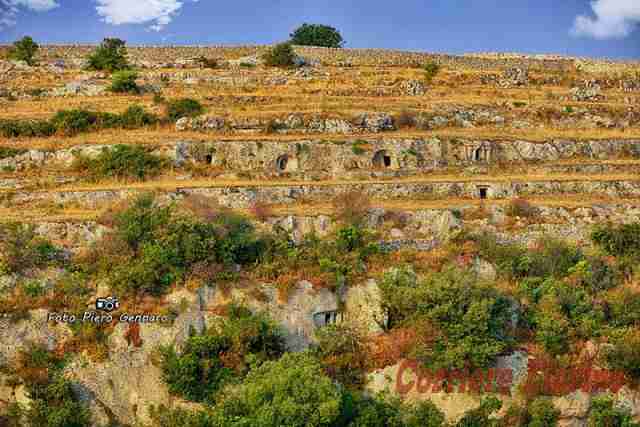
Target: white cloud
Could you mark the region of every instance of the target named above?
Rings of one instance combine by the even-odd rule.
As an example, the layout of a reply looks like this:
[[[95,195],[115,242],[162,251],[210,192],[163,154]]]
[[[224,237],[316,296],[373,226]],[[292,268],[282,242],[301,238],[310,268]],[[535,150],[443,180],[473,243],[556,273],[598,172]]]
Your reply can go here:
[[[16,16],[21,8],[37,12],[44,12],[58,7],[60,5],[54,0],[0,0],[0,29],[6,27],[16,25]]]
[[[640,0],[594,0],[591,5],[595,17],[582,15],[576,17],[572,31],[574,35],[592,37],[598,39],[623,38],[629,35],[640,21]]]
[[[96,0],[97,4],[96,8],[98,13],[103,19],[106,22],[113,25],[130,24],[141,24],[148,23],[151,30],[160,31],[168,24],[169,24],[175,15],[183,6],[183,1],[177,0]]]

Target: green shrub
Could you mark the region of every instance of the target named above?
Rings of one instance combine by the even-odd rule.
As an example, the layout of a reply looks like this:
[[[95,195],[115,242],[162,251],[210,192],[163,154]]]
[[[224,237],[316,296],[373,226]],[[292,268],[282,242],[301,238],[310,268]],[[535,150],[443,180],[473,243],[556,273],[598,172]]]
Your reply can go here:
[[[600,225],[592,232],[591,239],[609,254],[614,256],[623,257],[631,257],[636,258],[640,257],[640,222],[615,225],[613,224]]]
[[[553,355],[559,355],[564,353],[568,350],[570,325],[562,311],[557,299],[550,295],[542,299],[540,310],[537,311],[535,318],[535,340],[542,345],[547,352]]]
[[[512,339],[508,331],[508,323],[511,317],[510,302],[493,288],[477,281],[473,274],[448,267],[442,272],[429,274],[421,283],[417,281],[414,274],[408,269],[392,270],[386,273],[381,284],[382,304],[388,316],[390,326],[402,325],[419,327],[424,333],[424,342],[420,342],[414,350],[416,356],[428,367],[434,369],[459,369],[471,367],[486,367],[503,351],[511,345]]]
[[[568,271],[573,282],[594,294],[606,290],[616,287],[621,281],[620,272],[615,265],[611,265],[601,258],[595,257],[590,257],[578,262],[575,266],[571,267]]]
[[[129,65],[126,58],[126,52],[125,41],[115,38],[105,38],[101,44],[96,49],[88,58],[88,64],[87,68],[91,70],[101,70],[111,72],[128,69]]]
[[[506,427],[557,427],[561,412],[557,410],[550,399],[546,397],[538,397],[523,407],[516,404],[509,407],[504,416],[495,420],[495,426]]]
[[[612,334],[611,341],[614,346],[605,353],[605,357],[609,365],[613,369],[618,369],[623,371],[630,377],[636,380],[640,379],[640,330],[632,328],[627,328]]]
[[[602,395],[593,398],[587,422],[588,427],[610,427],[638,427],[640,424],[632,422],[632,416],[629,409],[616,406],[611,395]]]
[[[22,284],[22,289],[25,295],[33,298],[41,296],[44,294],[45,289],[39,281],[35,280],[28,280]]]
[[[310,24],[304,23],[303,25],[295,29],[293,33],[290,34],[290,42],[295,45],[312,46],[316,46],[332,48],[341,48],[344,43],[342,36],[335,28],[326,25]]]
[[[357,155],[361,155],[365,153],[366,153],[366,149],[362,146],[367,144],[366,141],[356,141],[352,143],[352,150],[353,154]]]
[[[144,148],[139,146],[119,145],[114,145],[116,146],[103,148],[101,153],[97,157],[93,158],[82,156],[76,156],[73,166],[75,170],[87,173],[89,178],[94,181],[105,179],[112,179],[143,180],[149,177],[157,175],[161,172],[162,167],[166,165],[166,161],[162,158],[147,152]]]
[[[87,110],[76,109],[74,110],[63,110],[56,113],[51,120],[52,125],[63,135],[70,136],[96,129],[98,121],[98,114]]]
[[[136,105],[132,105],[126,110],[118,116],[117,123],[120,127],[127,129],[135,129],[154,124],[158,122],[158,118],[155,114],[147,112],[142,106]],[[113,128],[118,126],[109,126]]]
[[[181,99],[173,100],[167,103],[167,116],[170,121],[174,122],[181,118],[186,117],[195,117],[202,114],[204,110],[203,106],[196,100],[188,98]]]
[[[229,318],[223,320],[220,324],[201,335],[193,336],[188,339],[183,350],[179,356],[172,348],[163,348],[162,376],[171,393],[192,401],[205,402],[214,402],[218,391],[226,384],[236,382],[249,371],[248,362],[255,365],[277,358],[282,354],[284,346],[282,337],[274,324],[262,315],[255,316],[242,307],[232,306]]]
[[[141,90],[139,86],[137,85],[136,80],[138,76],[137,72],[130,70],[121,70],[113,73],[112,78],[112,82],[110,88],[111,92],[122,93],[126,93],[139,94]]]
[[[538,398],[531,402],[527,408],[529,416],[527,427],[556,427],[561,413],[548,398]]]
[[[0,159],[3,159],[17,156],[25,153],[28,150],[22,149],[18,149],[10,147],[0,147]]]
[[[540,277],[564,277],[569,274],[569,270],[585,258],[582,252],[576,247],[556,239],[545,237],[538,240],[536,249],[528,250],[517,244],[503,244],[498,242],[495,235],[485,233],[477,235],[469,237],[478,245],[479,255],[484,259],[493,260],[499,272],[509,278]]]
[[[48,137],[57,133],[67,136],[73,136],[81,133],[108,128],[120,128],[133,129],[153,124],[158,122],[158,118],[155,114],[147,112],[142,106],[133,105],[120,114],[101,112],[96,112],[80,109],[59,111],[49,120],[0,120],[0,134],[6,138],[27,137]]]
[[[609,323],[615,327],[626,327],[636,325],[640,325],[640,294],[631,291],[627,289],[622,289],[618,291],[609,293],[605,296],[607,305],[609,309]]]
[[[13,45],[9,51],[9,59],[23,61],[30,65],[35,65],[35,56],[39,48],[39,46],[30,36],[26,36],[21,39],[13,43]]]
[[[455,425],[457,427],[497,427],[497,420],[491,418],[492,414],[500,410],[502,406],[502,402],[498,399],[494,397],[489,397],[482,400],[479,408],[468,411],[463,416]]]
[[[263,59],[266,65],[272,67],[281,67],[285,68],[295,66],[295,61],[296,55],[291,44],[289,43],[281,43],[276,45],[272,48],[263,55]]]
[[[245,265],[254,263],[264,248],[264,243],[254,232],[252,225],[243,217],[228,213],[221,213],[205,220],[200,219],[191,214],[177,211],[173,206],[160,206],[151,195],[146,194],[137,198],[128,206],[110,215],[108,221],[113,228],[113,232],[105,236],[83,264],[85,271],[103,276],[110,286],[123,292],[162,294],[171,284],[182,281],[192,267],[201,263],[212,268],[229,271],[237,264]]]
[[[28,427],[87,427],[91,425],[91,416],[88,407],[80,402],[73,392],[70,381],[65,378],[63,374],[64,361],[41,347],[29,347],[20,354],[19,363],[16,372],[26,387],[28,396],[31,400],[29,408],[19,410],[18,418],[25,418]]]
[[[170,409],[163,405],[158,406],[160,407],[152,407],[149,412],[154,424],[152,425],[155,427],[216,427],[213,422],[210,416],[205,411],[194,412],[181,409]]]
[[[166,103],[167,102],[166,98],[159,93],[155,93],[153,96],[153,103],[156,105],[162,105]]]
[[[428,400],[414,403],[403,403],[399,398],[381,394],[370,397],[366,397],[359,394],[354,394],[349,397],[351,409],[345,418],[349,419],[348,427],[446,427],[445,416],[433,403]]]
[[[45,137],[52,136],[56,131],[55,127],[49,121],[35,120],[0,120],[0,135],[6,138],[29,137]]]
[[[364,342],[364,338],[357,329],[346,325],[329,325],[329,326],[316,330],[315,334],[318,342],[316,351],[320,360],[323,362],[325,372],[330,377],[348,387],[361,387],[365,381],[365,375],[368,365],[367,354]]]
[[[441,68],[439,64],[433,61],[430,61],[423,65],[423,69],[425,74],[425,79],[427,83],[427,84],[431,84],[436,75],[439,73],[440,69]]]

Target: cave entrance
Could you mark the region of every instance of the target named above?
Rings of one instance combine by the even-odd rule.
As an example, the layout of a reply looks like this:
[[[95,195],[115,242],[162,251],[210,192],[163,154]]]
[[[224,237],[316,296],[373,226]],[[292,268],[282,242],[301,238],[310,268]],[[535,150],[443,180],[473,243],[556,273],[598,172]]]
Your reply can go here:
[[[479,197],[483,200],[488,198],[488,191],[489,187],[478,187]]]
[[[388,150],[380,150],[375,153],[375,154],[373,158],[373,163],[374,167],[379,168],[389,168],[391,165],[392,161],[391,156],[387,151]]]
[[[318,327],[322,327],[333,324],[337,323],[339,315],[337,311],[328,311],[324,312],[315,313],[313,317],[315,326]]]
[[[283,172],[286,170],[288,162],[288,156],[286,155],[282,155],[277,158],[276,163],[276,167],[278,171]]]
[[[474,160],[478,162],[483,160],[483,155],[482,148],[479,148],[474,151]]]
[[[213,155],[211,154],[207,154],[205,157],[205,163],[210,164],[214,163],[213,162]]]

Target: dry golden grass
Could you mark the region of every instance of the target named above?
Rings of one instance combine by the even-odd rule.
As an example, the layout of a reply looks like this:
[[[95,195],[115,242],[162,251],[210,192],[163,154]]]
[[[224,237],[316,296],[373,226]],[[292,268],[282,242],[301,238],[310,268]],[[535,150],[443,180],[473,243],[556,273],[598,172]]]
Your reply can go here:
[[[438,137],[443,138],[452,138],[487,139],[507,142],[518,140],[533,142],[542,142],[558,139],[578,141],[603,140],[640,140],[640,132],[611,129],[584,129],[566,130],[533,128],[528,130],[506,129],[491,127],[479,127],[471,129],[454,128],[431,131],[401,130],[382,134],[368,133],[361,133],[350,135],[320,134],[289,134],[283,135],[258,133],[242,134],[189,132],[178,132],[171,126],[159,125],[144,129],[128,130],[108,129],[93,133],[82,134],[72,137],[30,138],[8,140],[0,138],[0,146],[7,147],[51,150],[68,148],[80,145],[130,144],[135,145],[153,145],[174,143],[181,140],[196,141],[255,141],[268,142],[310,140],[343,141],[347,139],[359,139],[428,138]]]
[[[108,208],[92,210],[73,207],[71,204],[54,209],[28,205],[0,208],[0,222],[20,221],[25,222],[74,222],[97,221]],[[493,206],[506,206],[510,203],[511,199],[485,200],[454,198],[434,200],[371,200],[371,208],[383,208],[388,211],[407,212],[430,209],[453,209],[457,208],[486,209]],[[573,209],[601,204],[620,202],[635,205],[640,205],[640,198],[613,198],[603,195],[549,195],[540,197],[530,197],[526,199],[531,205],[539,207],[549,207]],[[303,202],[291,205],[283,205],[273,204],[269,205],[270,213],[276,216],[294,215],[312,217],[321,215],[334,216],[335,209],[332,203]],[[252,209],[228,209],[228,211],[250,216]],[[468,221],[474,218],[465,216]]]
[[[236,86],[214,83],[200,83],[196,85],[172,83],[162,91],[165,98],[194,97],[205,105],[209,114],[233,118],[259,118],[267,120],[294,112],[336,115],[348,118],[359,112],[375,110],[396,113],[407,110],[416,111],[432,111],[441,107],[456,106],[463,108],[490,107],[504,114],[518,116],[522,110],[512,108],[515,101],[526,102],[527,108],[558,107],[559,101],[549,98],[549,94],[568,96],[569,86],[552,86],[502,89],[491,86],[459,83],[478,77],[479,71],[444,69],[424,96],[367,96],[360,93],[363,89],[375,87],[390,88],[402,80],[411,79],[421,80],[424,75],[422,70],[414,68],[357,67],[346,69],[326,67],[321,70],[330,73],[329,78],[321,77],[310,81],[293,79],[286,85],[269,86],[261,85],[262,80],[279,75],[283,71],[259,68],[248,70],[186,70],[188,74],[237,78],[244,76],[257,79],[258,83]],[[136,102],[160,114],[162,108],[153,104],[151,95],[137,96],[107,94],[102,96],[88,97],[47,98],[16,101],[0,104],[0,118],[48,118],[60,109],[83,108],[101,111],[120,112]],[[310,135],[265,136],[261,135],[210,135],[198,133],[178,133],[169,126],[133,131],[111,130],[69,138],[28,139],[21,141],[0,141],[0,144],[16,144],[32,148],[69,146],[84,143],[111,143],[115,141],[134,144],[155,143],[182,138],[221,138],[230,139],[263,138],[275,140],[286,140]],[[534,128],[525,130],[479,126],[471,129],[448,128],[434,132],[407,131],[386,133],[387,137],[431,136],[435,135],[474,138],[521,139],[540,141],[556,138],[579,139],[640,138],[640,129],[623,130]],[[562,103],[576,108],[591,107],[619,110],[629,108],[622,100],[629,95],[617,90],[607,90],[605,102],[594,103],[566,102]],[[21,78],[17,84],[28,87],[33,79],[59,85],[77,78],[78,72],[68,72],[54,79],[45,73],[32,78]],[[327,91],[355,92],[346,96],[326,95]],[[563,80],[580,79],[585,75],[576,74],[569,76],[563,76]],[[260,102],[246,102],[243,97],[257,97]],[[164,70],[166,74],[184,73],[184,70]],[[345,139],[334,135],[327,138]]]

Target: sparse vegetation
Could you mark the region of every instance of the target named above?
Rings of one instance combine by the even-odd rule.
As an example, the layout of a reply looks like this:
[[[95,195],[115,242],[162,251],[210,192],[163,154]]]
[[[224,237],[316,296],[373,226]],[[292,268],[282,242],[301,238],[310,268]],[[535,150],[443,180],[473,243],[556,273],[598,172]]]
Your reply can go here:
[[[83,133],[111,128],[133,129],[157,123],[159,119],[153,114],[148,112],[141,106],[133,105],[120,114],[96,112],[84,109],[64,110],[59,111],[49,120],[0,120],[0,133],[7,138],[30,137],[48,137],[58,134],[64,136],[72,136]]]
[[[355,191],[348,191],[335,196],[332,203],[336,219],[346,224],[361,224],[365,219],[371,206],[371,201],[363,192]]]
[[[0,274],[4,274],[19,273],[27,269],[33,268],[44,267],[51,263],[60,262],[60,251],[46,239],[37,235],[33,226],[31,225],[16,223],[7,223],[5,224],[0,224]]]
[[[510,201],[509,205],[507,206],[505,211],[506,215],[513,217],[519,217],[526,218],[536,215],[536,209],[525,199],[518,198]]]
[[[17,365],[12,371],[18,380],[26,386],[27,394],[31,402],[28,407],[14,406],[8,415],[8,425],[25,425],[21,422],[25,420],[28,427],[87,427],[91,425],[89,408],[78,400],[69,381],[63,375],[64,360],[46,350],[45,348],[37,346],[30,346],[22,350]]]
[[[159,174],[162,168],[167,162],[163,159],[155,155],[148,153],[143,147],[123,145],[116,145],[111,148],[103,148],[102,152],[95,158],[91,158],[84,156],[76,156],[74,163],[75,170],[85,173],[90,180],[97,181],[104,179],[135,180],[142,180]]]

